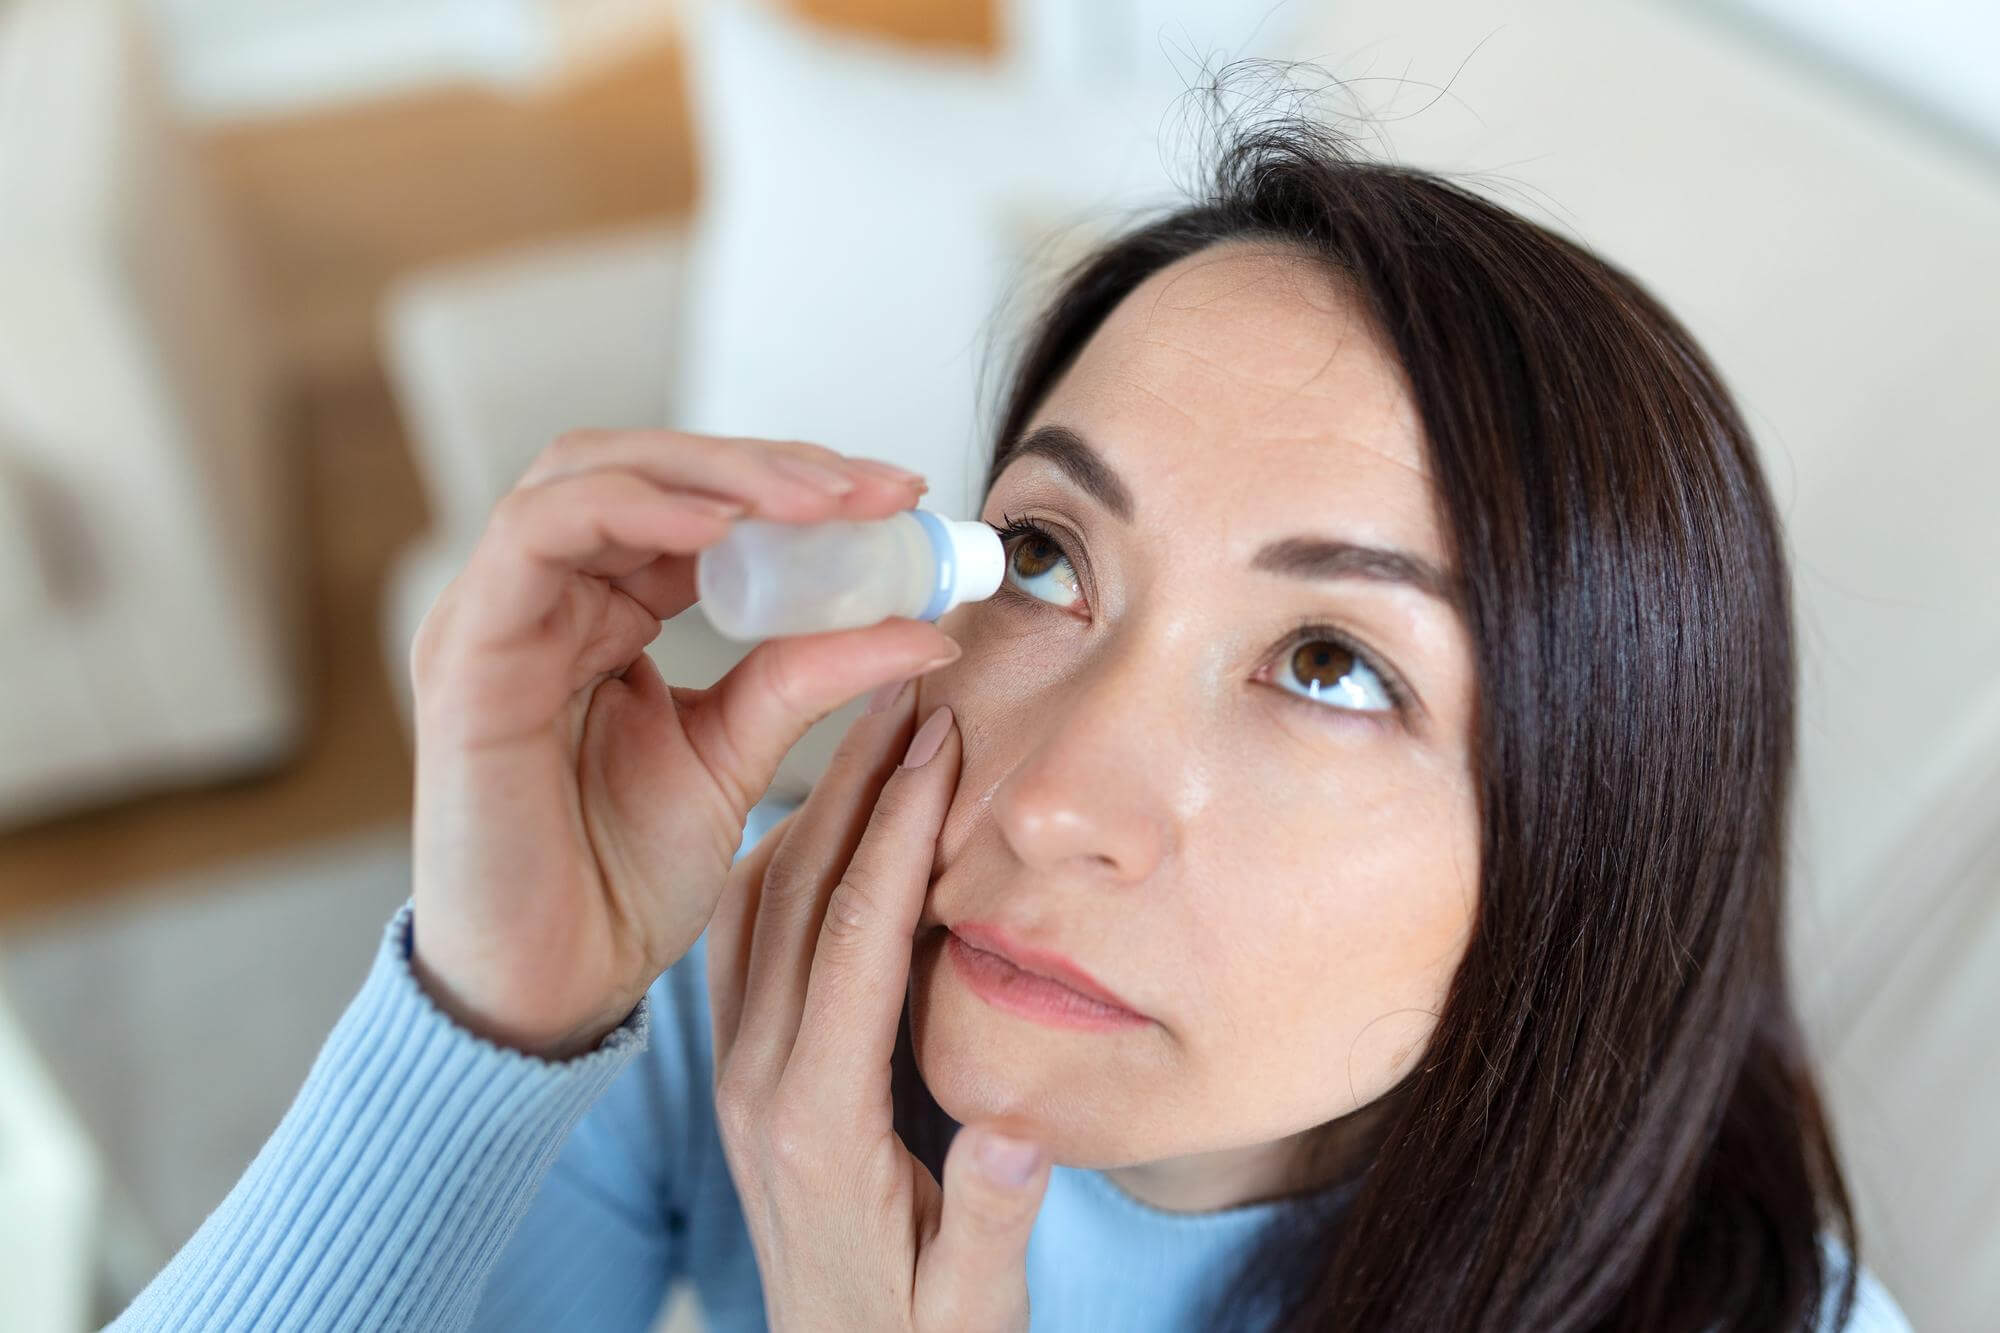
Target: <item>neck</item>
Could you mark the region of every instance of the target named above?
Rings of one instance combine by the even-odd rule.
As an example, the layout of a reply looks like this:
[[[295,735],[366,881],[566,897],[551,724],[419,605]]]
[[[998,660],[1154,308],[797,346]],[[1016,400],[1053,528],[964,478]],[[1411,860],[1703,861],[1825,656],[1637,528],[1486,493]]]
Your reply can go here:
[[[1161,1211],[1195,1213],[1238,1207],[1316,1191],[1357,1175],[1378,1150],[1394,1099],[1386,1096],[1347,1115],[1284,1139],[1106,1169],[1102,1173],[1129,1196]]]
[[[1213,1211],[1281,1197],[1293,1192],[1291,1164],[1296,1153],[1289,1139],[1274,1142],[1171,1158],[1108,1169],[1102,1173],[1130,1197],[1162,1211],[1191,1213]]]

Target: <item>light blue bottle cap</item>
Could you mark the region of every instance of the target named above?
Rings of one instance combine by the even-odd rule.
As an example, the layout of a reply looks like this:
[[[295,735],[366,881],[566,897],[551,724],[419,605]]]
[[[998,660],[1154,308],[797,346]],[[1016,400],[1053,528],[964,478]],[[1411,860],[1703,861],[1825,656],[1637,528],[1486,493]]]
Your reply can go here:
[[[918,618],[932,621],[962,602],[981,600],[996,592],[1004,574],[1004,549],[997,533],[986,522],[949,520],[928,509],[916,508],[910,511],[929,536],[935,561],[935,576],[930,599]]]

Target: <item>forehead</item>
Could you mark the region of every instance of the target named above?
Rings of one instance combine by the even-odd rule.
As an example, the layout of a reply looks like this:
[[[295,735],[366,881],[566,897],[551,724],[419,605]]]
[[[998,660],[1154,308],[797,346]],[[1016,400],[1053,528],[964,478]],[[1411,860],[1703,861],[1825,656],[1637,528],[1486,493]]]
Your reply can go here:
[[[1278,522],[1353,539],[1377,538],[1432,552],[1437,550],[1423,435],[1400,365],[1344,282],[1315,261],[1275,245],[1232,241],[1189,256],[1151,276],[1115,307],[1048,395],[1030,426],[1053,422],[1074,428],[1097,448],[1133,490],[1142,524],[1158,517],[1188,522],[1190,509],[1217,516],[1255,511],[1259,529]]]

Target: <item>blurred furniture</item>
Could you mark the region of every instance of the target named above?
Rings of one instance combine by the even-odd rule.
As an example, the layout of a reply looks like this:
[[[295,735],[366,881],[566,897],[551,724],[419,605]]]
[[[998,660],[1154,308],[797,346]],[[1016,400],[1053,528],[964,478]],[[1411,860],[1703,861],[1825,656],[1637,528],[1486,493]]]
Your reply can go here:
[[[569,426],[668,426],[717,434],[807,439],[920,468],[931,480],[930,506],[968,513],[983,447],[977,378],[1002,349],[982,341],[1002,307],[1031,302],[1053,269],[1104,228],[1104,212],[1170,193],[1155,131],[1162,100],[1156,79],[1137,92],[1096,87],[1076,59],[1101,34],[1144,45],[1151,34],[1048,0],[1022,0],[1009,8],[1033,43],[996,54],[963,43],[964,21],[934,10],[918,44],[827,27],[826,19],[854,19],[868,31],[899,31],[895,5],[803,4],[813,22],[763,0],[715,0],[689,9],[681,42],[702,191],[687,226],[580,236],[409,273],[389,288],[381,342],[436,523],[400,564],[384,601],[383,652],[408,722],[408,653],[417,623],[476,543],[493,505],[540,450]],[[695,613],[670,620],[648,650],[674,683],[709,684],[743,655]],[[821,771],[859,702],[816,725],[781,766],[773,791],[801,793]]]
[[[355,77],[331,87],[308,68],[281,115],[204,103],[196,116],[148,91],[145,102],[173,114],[209,183],[262,319],[258,341],[279,385],[278,446],[294,495],[255,510],[299,544],[312,641],[303,666],[311,720],[285,764],[252,780],[180,786],[0,832],[0,921],[156,882],[162,871],[193,870],[408,818],[409,757],[376,627],[383,573],[393,552],[425,526],[424,501],[374,348],[377,308],[387,283],[410,269],[556,236],[659,221],[683,210],[692,185],[672,20],[677,0],[533,0],[555,20],[546,29],[555,53],[532,78],[405,86],[393,95],[353,102],[354,83],[373,63],[407,70],[413,52],[373,50],[350,39],[301,55]],[[126,0],[147,15],[183,11],[196,40],[167,43],[199,54],[218,25],[246,39],[209,66],[245,72],[296,18],[317,38],[350,8],[337,0],[265,5],[252,0]],[[0,607],[42,606],[49,595],[41,558],[52,540],[16,520],[31,477],[17,483],[7,410],[0,405]],[[59,726],[79,711],[15,671],[10,612],[0,609],[0,682]],[[376,35],[400,0],[356,0],[357,30]],[[74,134],[62,148],[73,172],[96,172],[97,140]],[[421,8],[471,12],[464,0],[409,0],[411,29]],[[10,75],[0,90],[9,108],[28,86]],[[60,520],[55,502],[43,502],[37,519]]]
[[[468,81],[407,88],[393,95],[215,122],[204,130],[204,159],[238,210],[283,359],[297,374],[319,385],[367,377],[375,368],[381,306],[390,283],[429,265],[455,263],[581,234],[657,223],[685,214],[696,187],[679,47],[673,34],[653,31],[647,5],[623,4],[641,15],[622,27],[570,31],[560,54],[535,63],[542,76],[514,87]],[[546,3],[542,7],[583,15],[606,6]]]
[[[555,52],[546,32],[555,4],[540,0],[283,0],[136,0],[152,20],[178,105],[200,119],[227,120],[310,111],[336,104],[371,100],[450,83],[516,84],[545,75]],[[562,8],[585,8],[571,0]]]
[[[94,1148],[15,1019],[4,992],[0,990],[0,1327],[12,1333],[80,1333],[91,1325],[94,1283],[99,1270],[103,1172]]]
[[[0,8],[0,349],[0,777],[0,828],[142,792],[268,768],[293,749],[302,721],[296,676],[295,495],[269,432],[266,370],[258,334],[207,193],[161,95],[147,47],[116,0],[18,0]]]

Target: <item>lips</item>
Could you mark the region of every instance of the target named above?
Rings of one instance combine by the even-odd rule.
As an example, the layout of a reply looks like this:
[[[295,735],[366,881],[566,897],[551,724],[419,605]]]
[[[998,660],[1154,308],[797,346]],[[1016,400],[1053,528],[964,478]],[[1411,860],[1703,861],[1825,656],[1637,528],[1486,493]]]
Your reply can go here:
[[[997,926],[976,922],[962,922],[948,927],[960,940],[976,949],[998,956],[1019,969],[1060,985],[1098,1003],[1141,1017],[1137,1009],[1062,955],[1018,943]]]

